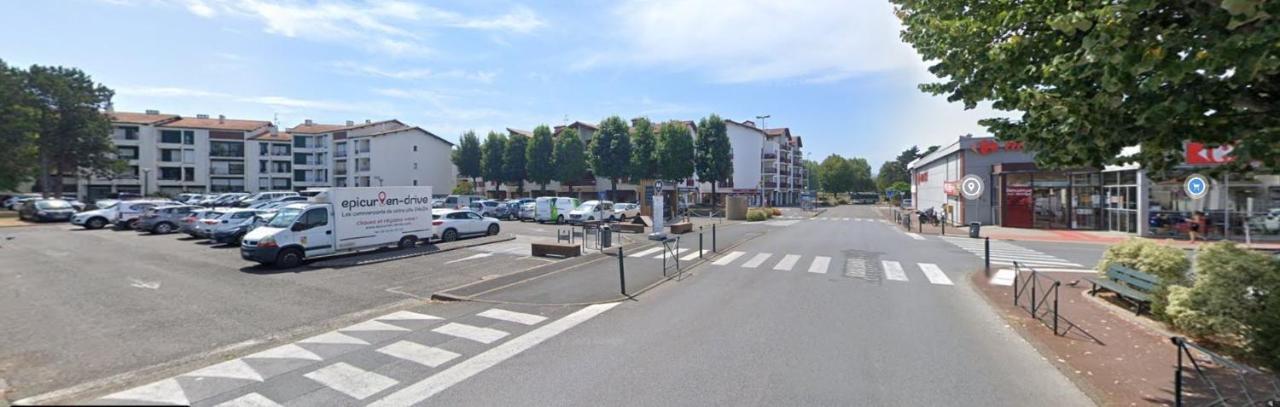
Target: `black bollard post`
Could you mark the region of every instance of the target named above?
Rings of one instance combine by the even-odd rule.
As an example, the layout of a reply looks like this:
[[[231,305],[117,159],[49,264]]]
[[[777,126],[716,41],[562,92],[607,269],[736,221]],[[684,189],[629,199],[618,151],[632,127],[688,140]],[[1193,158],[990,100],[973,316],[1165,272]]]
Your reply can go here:
[[[717,239],[716,224],[712,224],[712,247],[713,247],[712,251],[718,253],[717,248]]]
[[[985,273],[987,277],[990,277],[990,245],[989,236],[984,239],[984,255]]]
[[[627,296],[625,280],[625,273],[624,252],[623,247],[619,246],[618,249],[618,262],[619,270],[620,286],[620,290],[622,295]]]

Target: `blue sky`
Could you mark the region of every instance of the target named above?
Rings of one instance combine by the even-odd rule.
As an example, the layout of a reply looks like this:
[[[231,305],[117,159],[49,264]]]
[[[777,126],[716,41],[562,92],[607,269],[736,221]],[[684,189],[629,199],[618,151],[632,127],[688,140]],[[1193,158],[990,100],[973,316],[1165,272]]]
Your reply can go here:
[[[915,84],[930,79],[917,54],[898,40],[899,26],[887,1],[855,0],[770,1],[760,0],[653,0],[520,2],[503,0],[432,2],[381,0],[283,1],[244,0],[64,0],[11,3],[1,17],[0,58],[12,65],[62,65],[79,67],[116,91],[115,109],[129,111],[152,109],[186,115],[205,114],[278,121],[287,128],[307,119],[330,123],[398,118],[453,140],[468,128],[483,132],[579,120],[594,123],[609,115],[657,119],[697,119],[713,112],[738,121],[768,113],[768,127],[790,127],[817,161],[831,153],[868,158],[875,169],[907,146],[949,143],[963,133],[986,134],[975,122],[990,110],[971,111],[918,91]]]

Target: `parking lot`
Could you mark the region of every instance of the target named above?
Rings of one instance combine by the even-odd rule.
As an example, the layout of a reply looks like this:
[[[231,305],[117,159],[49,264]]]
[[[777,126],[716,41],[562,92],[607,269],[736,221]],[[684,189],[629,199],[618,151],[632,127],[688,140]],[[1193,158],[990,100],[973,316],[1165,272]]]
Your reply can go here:
[[[17,399],[215,350],[224,351],[286,337],[302,335],[359,318],[369,313],[419,303],[441,289],[547,264],[557,260],[528,257],[529,241],[555,239],[557,226],[503,221],[501,235],[398,251],[384,251],[320,260],[292,270],[275,270],[242,260],[235,246],[214,245],[180,234],[153,235],[124,230],[86,230],[63,222],[0,228],[0,310],[0,344],[0,377],[9,382],[11,397]],[[451,246],[477,246],[439,252]]]

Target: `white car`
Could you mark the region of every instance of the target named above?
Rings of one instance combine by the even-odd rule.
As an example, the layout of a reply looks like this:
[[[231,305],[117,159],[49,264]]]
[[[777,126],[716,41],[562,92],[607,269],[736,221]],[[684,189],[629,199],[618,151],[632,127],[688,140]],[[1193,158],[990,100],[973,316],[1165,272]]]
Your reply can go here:
[[[114,221],[117,207],[121,201],[118,201],[107,204],[103,204],[103,200],[98,202],[99,209],[81,212],[74,215],[71,219],[71,224],[81,226],[87,229],[101,229]]]
[[[518,214],[518,219],[522,221],[527,220],[533,220],[535,215],[536,209],[536,202],[528,202],[521,205]]]
[[[1262,222],[1264,230],[1268,233],[1280,233],[1280,208],[1271,208],[1263,218]]]
[[[622,221],[639,216],[640,214],[640,205],[633,203],[618,203],[614,205],[614,217],[612,220]]]
[[[586,221],[596,221],[614,219],[613,204],[611,201],[590,200],[583,203],[576,208],[569,212],[568,223],[580,223]]]
[[[482,236],[495,235],[500,232],[500,221],[495,218],[482,216],[470,210],[434,209],[432,213],[434,230],[436,235],[432,237],[447,242],[456,240],[460,237],[467,236]]]

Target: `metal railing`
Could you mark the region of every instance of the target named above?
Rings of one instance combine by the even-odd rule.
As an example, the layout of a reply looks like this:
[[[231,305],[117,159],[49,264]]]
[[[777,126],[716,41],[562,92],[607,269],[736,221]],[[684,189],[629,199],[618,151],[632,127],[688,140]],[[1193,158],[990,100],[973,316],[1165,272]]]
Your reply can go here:
[[[1033,268],[1025,266],[1015,261],[1013,286],[1014,294],[1014,303],[1016,307],[1029,311],[1030,315],[1053,329],[1055,335],[1064,336],[1065,332],[1059,332],[1060,315],[1059,310],[1059,288],[1061,284],[1058,280],[1040,273]],[[1044,321],[1047,316],[1052,316],[1052,321]],[[1021,278],[1026,273],[1026,279]],[[1026,304],[1022,304],[1026,298]],[[1051,298],[1052,302],[1048,303]]]
[[[679,254],[680,237],[670,238],[662,241],[663,247],[662,251],[663,255],[662,259],[663,263],[663,276],[667,278],[674,269],[674,274],[679,274],[681,271],[678,254]]]
[[[1187,361],[1202,384],[1207,386],[1211,394],[1200,393],[1193,396],[1200,396],[1196,402],[1208,406],[1229,406],[1233,405],[1254,406],[1280,406],[1280,379],[1253,368],[1233,361],[1193,343],[1182,337],[1175,336],[1170,338],[1172,343],[1177,347],[1177,362],[1174,381],[1175,406],[1186,406],[1184,386],[1184,379]],[[1230,371],[1235,377],[1237,383],[1226,383],[1214,380],[1214,374],[1209,374],[1192,352],[1193,350],[1208,357],[1215,364]],[[1251,387],[1271,387],[1269,395],[1249,390]],[[1233,391],[1237,393],[1229,397],[1224,395],[1224,391]],[[1249,379],[1250,375],[1256,379],[1252,382]]]

